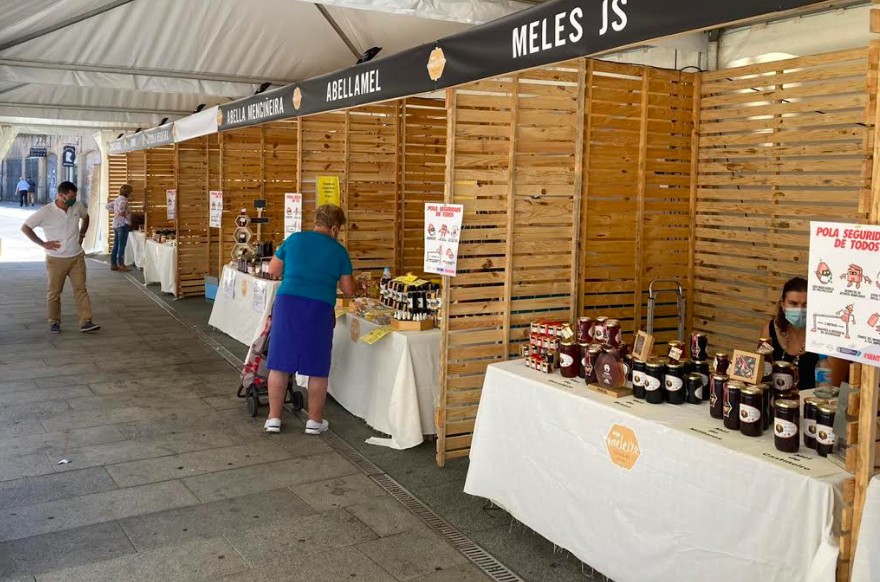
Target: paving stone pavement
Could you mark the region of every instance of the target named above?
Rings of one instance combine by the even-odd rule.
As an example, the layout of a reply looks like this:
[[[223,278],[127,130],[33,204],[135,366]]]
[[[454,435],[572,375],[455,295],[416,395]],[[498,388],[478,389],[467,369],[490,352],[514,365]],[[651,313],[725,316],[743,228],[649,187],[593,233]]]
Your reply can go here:
[[[71,291],[63,295],[63,333],[51,336],[46,323],[45,274],[43,263],[0,263],[0,580],[85,582],[108,581],[272,580],[345,581],[478,581],[487,577],[322,439],[303,435],[301,421],[288,416],[284,434],[270,437],[231,396],[238,383],[238,372],[124,277],[90,261],[89,286],[95,321],[104,327],[96,334],[79,334]]]

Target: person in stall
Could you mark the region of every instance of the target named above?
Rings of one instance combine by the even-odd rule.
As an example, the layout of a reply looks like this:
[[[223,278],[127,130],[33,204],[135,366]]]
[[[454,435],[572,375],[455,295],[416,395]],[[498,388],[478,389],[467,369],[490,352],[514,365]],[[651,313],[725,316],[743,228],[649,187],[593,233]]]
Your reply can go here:
[[[772,343],[774,360],[783,360],[794,363],[798,370],[799,389],[811,389],[816,387],[816,372],[821,356],[805,350],[807,314],[806,316],[808,282],[804,278],[794,277],[785,283],[773,317],[767,323],[762,330],[761,337],[769,337]],[[848,380],[849,365],[847,361],[836,358],[828,358],[831,369],[831,382],[834,387]]]
[[[283,406],[290,375],[298,373],[308,377],[308,417],[305,434],[319,434],[329,429],[329,423],[322,416],[328,385],[331,357],[337,290],[338,284],[346,295],[354,295],[354,284],[352,266],[347,250],[338,241],[339,234],[346,221],[343,209],[329,203],[317,209],[313,231],[290,234],[270,261],[269,272],[274,277],[282,276],[282,282],[277,293],[273,309],[267,365],[269,371],[269,415],[264,429],[271,434],[280,432]]]

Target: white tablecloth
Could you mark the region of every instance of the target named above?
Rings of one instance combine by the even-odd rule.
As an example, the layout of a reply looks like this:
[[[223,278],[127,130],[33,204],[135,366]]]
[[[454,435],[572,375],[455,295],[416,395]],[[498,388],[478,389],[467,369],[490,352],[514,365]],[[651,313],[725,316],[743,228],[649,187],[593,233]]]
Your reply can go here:
[[[219,286],[209,321],[209,325],[223,332],[249,347],[264,328],[267,318],[271,314],[280,281],[271,281],[254,277],[227,265],[219,281]],[[255,295],[253,291],[257,285],[266,286],[265,303],[254,305]],[[230,292],[227,287],[230,276],[233,281]]]
[[[631,397],[617,400],[588,391],[584,384],[530,370],[519,360],[488,367],[475,428],[465,492],[492,500],[516,518],[616,582],[675,581],[834,582],[839,520],[834,516],[842,503],[842,485],[848,475],[804,446],[797,457],[780,453],[774,448],[772,431],[757,439],[729,431],[709,416],[708,405],[651,405]],[[612,462],[611,450],[619,460],[623,451],[633,452],[629,438],[615,438],[631,429],[635,435],[639,453],[631,470]],[[605,443],[615,424],[618,433]]]
[[[124,256],[124,264],[127,266],[135,265],[138,269],[143,269],[144,265],[144,250],[146,238],[146,234],[141,231],[133,231],[129,233]]]
[[[144,245],[144,276],[145,284],[160,283],[162,292],[169,293],[176,295],[177,289],[177,255],[175,245],[168,243],[158,243],[149,238]]]
[[[371,438],[366,442],[402,450],[422,443],[424,434],[435,434],[434,411],[439,395],[439,381],[440,331],[436,329],[418,332],[393,332],[371,345],[358,341],[353,341],[353,337],[363,337],[378,326],[361,318],[348,314],[338,318],[334,336],[329,392],[342,406],[380,432],[391,435],[391,438]],[[359,332],[353,336],[351,329],[353,324],[359,327]]]
[[[880,582],[880,476],[876,476],[870,481],[863,513],[859,537],[853,564],[852,582]]]

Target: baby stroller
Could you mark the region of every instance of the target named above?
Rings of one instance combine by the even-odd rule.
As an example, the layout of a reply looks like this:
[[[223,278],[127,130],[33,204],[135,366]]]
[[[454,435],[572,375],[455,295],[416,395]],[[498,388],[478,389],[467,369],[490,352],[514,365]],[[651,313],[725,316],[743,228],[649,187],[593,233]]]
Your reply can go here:
[[[251,346],[241,376],[241,383],[238,389],[238,398],[245,398],[248,413],[253,417],[257,417],[261,403],[260,398],[268,398],[268,376],[267,361],[272,319],[270,315],[267,320],[264,330]],[[304,407],[304,399],[302,393],[294,389],[295,376],[291,375],[286,391],[285,404],[290,404],[295,412],[301,411]]]

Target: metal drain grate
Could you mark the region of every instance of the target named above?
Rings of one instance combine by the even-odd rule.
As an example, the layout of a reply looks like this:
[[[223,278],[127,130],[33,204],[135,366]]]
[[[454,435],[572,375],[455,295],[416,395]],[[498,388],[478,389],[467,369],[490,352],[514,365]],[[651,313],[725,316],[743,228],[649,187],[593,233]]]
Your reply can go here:
[[[493,580],[500,582],[526,582],[493,556],[439,516],[380,468],[331,430],[321,436],[331,447],[356,466],[379,486],[393,497],[415,515],[430,529],[437,533]],[[125,277],[184,327],[225,359],[235,368],[240,369],[245,365],[233,354],[195,326],[185,321],[168,305],[149,291],[134,277],[125,272]]]
[[[330,446],[358,467],[378,485],[403,505],[429,528],[437,533],[491,578],[499,582],[525,582],[520,577],[500,562],[493,556],[439,516],[390,476],[365,457],[353,447],[338,436],[330,431],[322,436]]]

